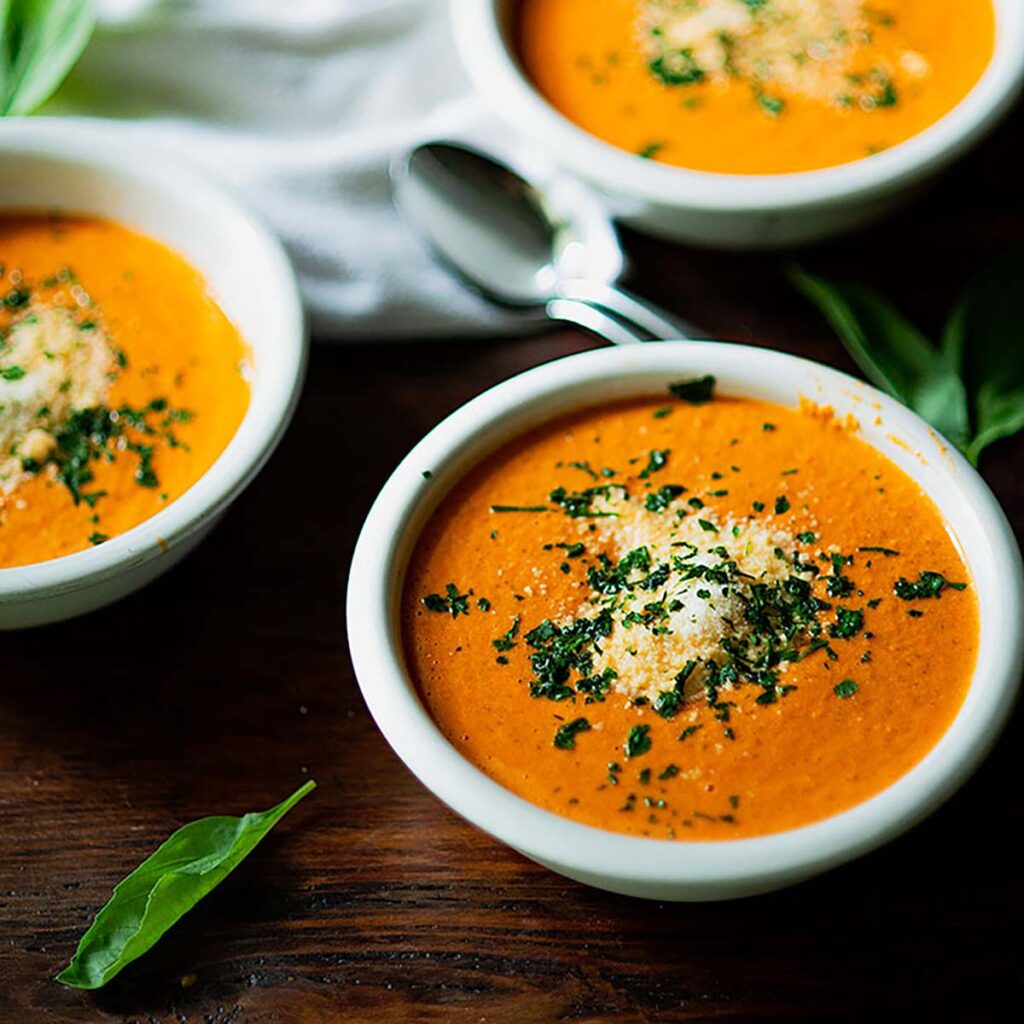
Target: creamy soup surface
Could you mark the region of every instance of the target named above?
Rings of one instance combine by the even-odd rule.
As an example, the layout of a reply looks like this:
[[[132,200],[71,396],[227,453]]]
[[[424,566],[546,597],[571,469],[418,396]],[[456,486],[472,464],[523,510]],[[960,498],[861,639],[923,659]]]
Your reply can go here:
[[[950,111],[979,80],[994,50],[995,18],[991,0],[936,3],[932,0],[521,0],[518,25],[519,50],[524,67],[540,91],[563,114],[600,139],[644,157],[687,168],[728,173],[783,173],[821,168],[873,155],[916,135]]]
[[[163,244],[105,219],[41,215],[0,216],[0,568],[39,562],[98,545],[152,516],[190,487],[223,451],[241,422],[249,403],[248,354],[240,335],[211,296],[201,275]]]
[[[856,426],[808,403],[795,410],[748,399],[714,396],[711,380],[679,382],[673,393],[580,411],[519,438],[483,462],[444,497],[419,538],[404,584],[402,609],[406,662],[427,707],[449,741],[488,776],[542,808],[607,830],[660,838],[715,840],[761,835],[811,823],[851,807],[897,780],[931,749],[956,716],[968,687],[977,654],[978,608],[967,569],[938,509],[911,479],[858,436]]]

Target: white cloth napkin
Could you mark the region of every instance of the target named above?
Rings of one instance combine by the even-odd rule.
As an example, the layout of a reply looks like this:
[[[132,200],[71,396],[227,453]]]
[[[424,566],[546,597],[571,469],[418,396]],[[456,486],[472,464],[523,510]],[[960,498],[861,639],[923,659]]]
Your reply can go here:
[[[390,158],[420,140],[439,137],[486,138],[488,117],[461,70],[450,34],[444,0],[99,0],[100,25],[77,68],[45,112],[105,117],[127,123],[140,140],[187,157],[236,187],[284,240],[298,269],[315,337],[345,339],[424,336],[500,330],[512,323],[443,271],[391,207],[386,174]]]

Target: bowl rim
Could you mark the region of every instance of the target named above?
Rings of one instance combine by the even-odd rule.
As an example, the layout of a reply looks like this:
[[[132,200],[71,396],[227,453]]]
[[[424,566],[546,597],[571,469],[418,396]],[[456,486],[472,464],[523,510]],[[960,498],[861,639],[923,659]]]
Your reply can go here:
[[[195,165],[138,141],[129,126],[88,118],[33,118],[0,119],[0,162],[10,157],[31,157],[88,169],[121,180],[130,178],[149,193],[193,211],[193,216],[244,232],[250,244],[249,259],[263,262],[277,290],[264,298],[277,305],[288,328],[279,340],[285,372],[262,383],[264,397],[258,406],[253,400],[224,450],[188,489],[151,517],[95,547],[27,565],[0,568],[0,606],[46,599],[95,585],[153,559],[211,523],[249,483],[276,447],[295,411],[304,378],[308,354],[306,319],[296,275],[281,243],[240,198]],[[17,197],[4,197],[0,212],[18,209]],[[87,214],[92,211],[69,207],[69,212]]]
[[[774,174],[737,174],[694,170],[648,161],[597,138],[557,111],[534,87],[507,45],[502,26],[503,0],[450,0],[450,12],[458,51],[471,80],[492,109],[528,137],[532,137],[571,170],[613,192],[646,201],[695,210],[750,212],[803,208],[892,192],[915,183],[969,149],[1007,112],[1024,85],[1024,7],[1012,0],[992,0],[996,17],[994,54],[980,79],[956,106],[917,134],[874,156],[813,170]]]
[[[346,603],[350,652],[361,691],[371,713],[393,750],[428,789],[470,822],[528,856],[572,876],[624,885],[657,885],[662,889],[707,890],[709,896],[793,881],[854,858],[896,836],[931,812],[965,781],[991,747],[1012,709],[1024,663],[1024,569],[1014,534],[998,502],[978,473],[919,417],[889,397],[840,372],[795,356],[741,344],[684,341],[591,351],[558,359],[510,378],[468,402],[431,430],[398,465],[368,514],[352,558]],[[893,445],[881,452],[906,470],[923,451],[937,477],[953,487],[985,541],[985,550],[961,550],[973,577],[983,557],[1002,565],[991,600],[978,602],[982,612],[978,659],[963,707],[936,745],[907,773],[869,799],[831,817],[798,828],[759,837],[718,841],[665,840],[625,835],[582,824],[546,811],[509,791],[477,769],[446,740],[422,704],[405,667],[397,621],[397,601],[410,545],[446,489],[482,456],[480,445],[493,449],[528,428],[588,403],[608,397],[651,392],[651,380],[714,372],[723,391],[764,398],[791,385],[825,394],[826,402],[843,393],[881,417]],[[439,489],[428,509],[430,490]]]

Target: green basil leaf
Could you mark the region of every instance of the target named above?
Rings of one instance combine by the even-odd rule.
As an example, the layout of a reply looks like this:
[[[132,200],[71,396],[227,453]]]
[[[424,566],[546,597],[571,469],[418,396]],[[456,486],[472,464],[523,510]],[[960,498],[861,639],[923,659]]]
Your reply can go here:
[[[282,817],[316,785],[311,779],[283,802],[266,811],[237,817],[219,816],[203,818],[179,828],[152,855],[115,887],[110,901],[101,909],[81,940],[69,965],[56,977],[59,982],[81,989],[100,989],[131,962],[149,950],[165,932],[225,878],[244,859]]]
[[[792,281],[824,314],[860,368],[873,383],[909,406],[959,447],[965,447],[970,431],[966,390],[960,377],[956,351],[952,348],[938,349],[890,304],[870,288],[859,284],[829,282],[795,266],[790,273]]]
[[[29,113],[47,100],[63,81],[88,43],[95,25],[95,13],[92,0],[0,0],[0,115],[16,115]]]
[[[950,359],[962,363],[962,375],[971,398],[971,418],[974,430],[965,452],[975,464],[983,448],[995,441],[1024,429],[1024,312],[1020,304],[1020,292],[1024,276],[1024,249],[1016,249],[986,266],[969,286],[946,327],[942,346]]]

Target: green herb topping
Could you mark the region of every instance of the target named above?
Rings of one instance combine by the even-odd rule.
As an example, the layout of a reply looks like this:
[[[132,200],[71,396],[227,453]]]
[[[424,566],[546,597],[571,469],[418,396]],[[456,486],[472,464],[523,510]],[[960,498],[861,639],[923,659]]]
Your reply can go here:
[[[690,47],[663,53],[649,62],[649,70],[653,76],[666,85],[677,86],[693,85],[704,81],[706,73],[697,63]]]
[[[835,695],[843,699],[847,699],[852,697],[857,693],[859,688],[857,683],[852,679],[846,678],[832,688]]]
[[[893,589],[896,596],[905,601],[923,599],[937,599],[946,588],[962,591],[966,588],[967,584],[950,582],[940,573],[932,571],[924,571],[919,574],[918,580],[912,582],[901,576],[896,582]]]
[[[457,618],[459,614],[468,615],[470,610],[469,600],[472,590],[464,594],[460,593],[458,587],[450,581],[446,586],[445,596],[436,593],[430,594],[421,599],[421,603],[430,611],[450,614],[453,619]]]
[[[646,753],[651,749],[652,743],[649,735],[650,725],[636,725],[631,728],[624,746],[625,755],[629,758],[636,758]]]
[[[700,377],[681,381],[669,385],[669,390],[673,396],[685,402],[695,405],[705,404],[712,401],[716,380],[711,374]]]
[[[189,412],[169,409],[166,399],[156,398],[140,409],[125,405],[112,410],[102,406],[76,411],[56,435],[56,446],[43,464],[52,463],[56,468],[56,477],[69,491],[75,504],[84,501],[92,505],[99,494],[86,494],[85,489],[94,479],[93,464],[101,461],[112,462],[124,451],[134,455],[138,463],[133,477],[139,486],[151,489],[159,487],[159,480],[154,467],[155,443],[160,438],[174,445],[181,445],[169,429],[169,424],[192,416]],[[43,465],[34,465],[30,468],[38,471]],[[161,417],[156,424],[151,420],[154,416]]]
[[[555,733],[553,744],[556,748],[564,750],[574,750],[576,745],[576,737],[581,733],[588,731],[592,728],[588,720],[582,716],[560,726]]]
[[[662,470],[667,464],[670,453],[670,449],[660,450],[655,449],[650,452],[648,462],[646,468],[638,475],[642,479],[646,479],[653,473]]]
[[[650,512],[659,513],[664,512],[675,499],[685,492],[685,487],[673,484],[665,484],[656,491],[648,493],[645,497],[645,509]]]

